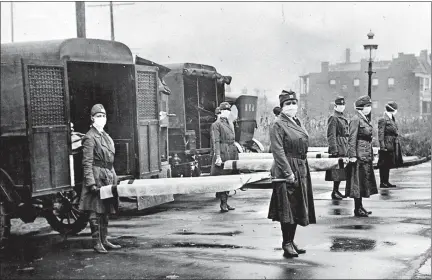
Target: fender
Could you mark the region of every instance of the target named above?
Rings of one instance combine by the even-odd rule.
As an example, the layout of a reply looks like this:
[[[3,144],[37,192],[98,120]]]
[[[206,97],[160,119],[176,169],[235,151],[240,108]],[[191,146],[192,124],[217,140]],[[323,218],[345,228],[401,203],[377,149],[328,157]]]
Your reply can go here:
[[[259,141],[257,139],[253,138],[252,141],[259,147],[260,151],[260,152],[264,152],[264,148],[263,144]]]
[[[20,196],[16,191],[15,189],[15,185],[12,179],[6,171],[0,168],[0,195],[7,201],[16,205],[21,204],[22,200]]]
[[[239,153],[243,153],[244,151],[243,147],[238,142],[234,142],[234,144],[236,147]]]

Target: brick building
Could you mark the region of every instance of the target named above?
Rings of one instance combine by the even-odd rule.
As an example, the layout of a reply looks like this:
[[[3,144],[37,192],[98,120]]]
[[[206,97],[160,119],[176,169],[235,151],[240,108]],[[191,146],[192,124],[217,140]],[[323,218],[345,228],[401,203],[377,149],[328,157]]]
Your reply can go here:
[[[375,111],[382,111],[387,101],[394,100],[399,104],[400,115],[409,116],[431,115],[431,66],[430,57],[427,50],[422,50],[419,55],[399,53],[397,58],[386,61],[373,61],[373,68],[375,72],[372,76],[372,100]],[[321,72],[300,76],[300,102],[301,112],[313,118],[327,115],[332,111],[334,98],[338,95],[345,96],[347,103],[346,110],[350,113],[354,112],[354,102],[357,97],[367,94],[368,86],[368,77],[367,72],[368,62],[364,59],[359,62],[350,62],[350,50],[346,49],[346,60],[342,63],[330,64],[326,62],[321,62]]]

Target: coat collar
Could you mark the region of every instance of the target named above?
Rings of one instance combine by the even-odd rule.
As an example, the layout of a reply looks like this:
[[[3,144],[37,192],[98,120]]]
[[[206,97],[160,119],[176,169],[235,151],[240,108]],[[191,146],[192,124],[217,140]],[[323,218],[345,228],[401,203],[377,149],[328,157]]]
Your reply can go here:
[[[104,131],[101,132],[97,130],[93,125],[91,128],[97,138],[102,138],[102,136],[105,136],[105,140],[106,138],[110,143],[110,145],[107,145],[106,141],[100,141],[101,145],[103,146],[113,153],[115,152],[114,149],[114,144],[108,134]]]
[[[234,133],[234,129],[233,127],[227,118],[221,117],[220,116],[219,120],[221,123],[227,127]]]
[[[364,120],[368,125],[372,126],[372,125],[371,123],[363,113],[359,111],[357,111],[357,116],[358,114],[359,118]]]
[[[333,115],[336,117],[343,119],[347,121],[346,117],[344,115],[342,111],[342,113],[337,111],[336,112],[335,110]]]
[[[293,119],[282,113],[278,116],[279,120],[286,122],[290,127],[300,132],[301,132],[307,136],[309,136],[307,131],[304,128],[304,124],[298,119],[300,122],[301,126],[298,126],[296,122]]]

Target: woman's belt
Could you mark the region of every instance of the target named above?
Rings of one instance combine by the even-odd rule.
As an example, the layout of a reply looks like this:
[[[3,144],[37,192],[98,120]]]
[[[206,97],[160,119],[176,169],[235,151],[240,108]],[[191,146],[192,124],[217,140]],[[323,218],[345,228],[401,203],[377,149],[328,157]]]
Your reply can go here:
[[[372,142],[372,136],[358,136],[358,138],[356,139],[365,141],[369,142]]]
[[[100,161],[94,161],[93,164],[93,166],[97,166],[97,167],[109,169],[111,170],[113,167],[113,163],[106,162]]]
[[[349,134],[344,135],[346,136],[336,136],[336,138],[348,138],[349,136]]]

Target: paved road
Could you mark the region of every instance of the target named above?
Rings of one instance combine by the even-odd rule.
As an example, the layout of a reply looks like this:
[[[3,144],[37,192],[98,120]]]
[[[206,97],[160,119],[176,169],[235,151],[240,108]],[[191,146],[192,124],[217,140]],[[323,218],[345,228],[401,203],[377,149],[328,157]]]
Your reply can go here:
[[[348,199],[335,203],[330,198],[331,184],[324,181],[324,172],[312,173],[318,224],[298,229],[295,241],[307,249],[306,254],[294,259],[286,259],[282,257],[280,228],[278,224],[266,219],[271,190],[255,190],[241,191],[231,197],[229,202],[238,208],[224,215],[218,211],[218,203],[213,194],[185,195],[177,197],[175,202],[139,212],[132,210],[133,204],[123,204],[122,214],[110,223],[110,235],[124,248],[106,255],[95,255],[91,248],[90,232],[88,228],[79,235],[70,238],[65,242],[40,218],[36,223],[25,225],[18,221],[14,221],[12,244],[0,256],[2,278],[147,278],[167,278],[171,279],[194,278],[291,278],[295,279],[316,278],[366,278],[383,279],[403,278],[430,279],[431,197],[431,162],[391,171],[391,181],[400,187],[390,190],[380,190],[380,194],[364,200],[364,207],[374,212],[370,218],[353,218],[353,201]]]

